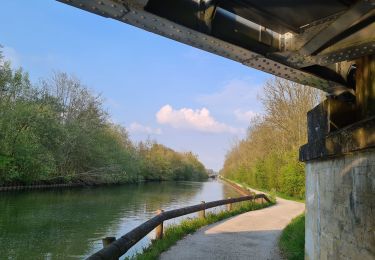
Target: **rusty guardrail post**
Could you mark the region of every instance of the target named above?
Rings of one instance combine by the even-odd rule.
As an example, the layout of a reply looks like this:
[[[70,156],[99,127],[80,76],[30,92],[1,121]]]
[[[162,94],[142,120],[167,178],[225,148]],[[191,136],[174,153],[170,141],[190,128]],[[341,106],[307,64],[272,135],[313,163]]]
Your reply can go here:
[[[230,204],[227,204],[227,211],[231,211],[232,209],[232,203],[228,203]],[[231,197],[228,197],[228,199],[231,199]]]
[[[102,239],[103,248],[107,247],[108,246],[117,239],[115,238],[117,237],[106,237]]]
[[[162,239],[163,237],[163,222],[155,228],[155,240]],[[160,209],[156,211],[156,215],[159,215],[165,211],[161,209]]]
[[[200,218],[204,219],[205,217],[205,209],[204,209],[198,212],[199,219]],[[201,204],[205,204],[205,201],[201,201]]]

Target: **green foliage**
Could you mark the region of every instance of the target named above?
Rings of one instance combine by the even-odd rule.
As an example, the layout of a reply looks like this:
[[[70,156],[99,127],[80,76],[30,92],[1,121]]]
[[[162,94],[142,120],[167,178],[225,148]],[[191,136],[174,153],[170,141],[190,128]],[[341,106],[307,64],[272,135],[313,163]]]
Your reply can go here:
[[[141,157],[141,171],[145,180],[200,180],[207,179],[207,173],[202,163],[198,160],[197,156],[190,152],[184,153],[178,153],[158,143],[148,141],[139,143],[137,149]]]
[[[278,194],[284,194],[284,195],[299,199],[304,199],[305,187],[304,165],[298,161],[294,153],[297,153],[297,151],[282,155],[274,153],[271,153],[263,158],[262,159],[254,160],[254,165],[249,167],[246,169],[244,165],[239,165],[237,169],[235,169],[230,172],[226,172],[224,176],[225,176],[229,179],[235,180],[245,184],[252,188],[264,191],[269,191],[273,190]]]
[[[305,214],[299,216],[292,220],[290,224],[284,229],[280,237],[279,244],[280,249],[285,258],[289,260],[304,260],[305,231]]]
[[[126,259],[139,260],[153,260],[158,259],[161,253],[167,250],[177,242],[187,235],[192,233],[196,231],[202,227],[222,220],[242,213],[263,208],[267,207],[274,204],[274,203],[255,204],[255,203],[244,202],[235,207],[232,211],[222,211],[218,213],[211,213],[207,214],[205,219],[195,218],[184,220],[180,223],[175,225],[168,226],[165,231],[162,239],[152,241],[151,245],[143,250],[143,252],[139,253],[132,257]]]
[[[296,160],[289,160],[281,167],[280,172],[280,191],[285,194],[290,196],[299,198],[303,198],[305,193],[305,188],[304,184],[305,180],[304,169],[304,165]]]
[[[103,107],[101,98],[93,93],[77,79],[64,73],[55,73],[50,79],[44,80],[37,87],[31,84],[26,73],[22,69],[12,70],[9,62],[3,60],[0,52],[0,185],[9,184],[27,184],[38,181],[49,183],[58,182],[81,182],[89,184],[132,182],[143,180],[198,180],[207,178],[206,169],[192,153],[179,153],[162,145],[152,142],[141,143],[137,146],[131,142],[125,128],[111,123]]]
[[[305,202],[304,198],[302,198],[294,197],[278,191],[274,188],[273,188],[270,190],[269,190],[258,188],[258,190],[263,192],[268,193],[268,198],[272,201],[276,202],[276,197],[279,197],[284,199],[291,200],[303,203]],[[234,181],[224,178],[226,181],[233,182],[236,184],[239,184],[246,188],[251,189],[252,187],[247,184],[247,183],[239,181],[238,179]]]
[[[298,148],[305,143],[307,138],[306,119],[306,114],[312,107],[318,103],[321,95],[317,90],[281,79],[276,78],[267,82],[261,99],[265,109],[265,114],[253,120],[248,130],[246,138],[235,144],[228,153],[222,171],[219,173],[227,178],[238,181],[246,184],[255,189],[268,190],[274,189],[276,194],[284,194],[284,196],[290,196],[296,199],[303,199],[305,191],[304,182],[304,165],[298,161]]]

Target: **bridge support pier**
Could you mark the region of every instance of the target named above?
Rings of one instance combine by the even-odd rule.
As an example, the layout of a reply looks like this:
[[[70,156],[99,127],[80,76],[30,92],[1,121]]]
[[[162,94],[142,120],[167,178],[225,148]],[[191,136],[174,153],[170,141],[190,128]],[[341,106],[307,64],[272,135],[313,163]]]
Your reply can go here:
[[[308,113],[308,143],[300,148],[300,160],[306,162],[306,222],[305,245],[305,259],[375,259],[375,104],[375,56],[369,56],[357,61],[356,90],[356,101],[351,103],[334,99],[327,99]]]

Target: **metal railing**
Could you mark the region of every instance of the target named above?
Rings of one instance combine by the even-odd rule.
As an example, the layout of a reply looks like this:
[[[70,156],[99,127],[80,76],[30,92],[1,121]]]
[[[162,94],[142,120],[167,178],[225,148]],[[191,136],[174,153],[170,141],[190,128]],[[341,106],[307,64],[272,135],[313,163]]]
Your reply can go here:
[[[150,219],[132,230],[118,239],[111,237],[104,240],[103,241],[104,248],[87,258],[90,260],[116,260],[123,255],[134,245],[154,229],[157,228],[157,238],[161,238],[163,231],[163,222],[167,220],[197,212],[200,212],[200,216],[204,218],[206,209],[229,204],[229,209],[231,208],[231,204],[234,203],[258,199],[263,199],[269,202],[271,202],[265,194],[257,194],[256,195],[252,195],[209,202],[207,203],[203,202],[200,204],[182,208],[168,211],[159,211],[159,214]]]

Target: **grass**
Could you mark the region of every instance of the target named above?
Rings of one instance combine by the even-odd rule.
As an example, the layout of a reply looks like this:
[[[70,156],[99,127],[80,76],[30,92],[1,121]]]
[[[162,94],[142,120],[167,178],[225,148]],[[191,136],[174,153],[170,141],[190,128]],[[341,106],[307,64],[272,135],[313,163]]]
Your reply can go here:
[[[255,203],[247,202],[242,202],[236,208],[236,203],[232,211],[222,211],[218,213],[207,213],[205,219],[195,218],[184,220],[180,224],[172,225],[167,227],[164,233],[163,239],[157,240],[153,240],[151,244],[141,252],[127,259],[136,260],[153,260],[158,259],[161,253],[165,251],[175,244],[187,235],[192,233],[196,231],[202,227],[236,215],[246,212],[263,208],[267,207],[274,204],[275,202],[259,204]]]
[[[279,243],[279,247],[284,257],[289,260],[303,260],[304,258],[305,231],[305,215],[303,214],[293,219],[283,231],[280,237]]]
[[[269,190],[258,188],[253,188],[256,190],[258,190],[265,193],[269,193],[269,195],[274,197],[275,196],[285,199],[303,203],[305,203],[305,199],[288,195],[284,193],[278,192],[274,190],[269,191]],[[249,186],[245,183],[235,180],[227,179],[223,177],[220,177],[225,180],[233,183],[238,184],[246,188],[253,189],[252,187]]]
[[[275,196],[279,197],[283,199],[290,200],[298,202],[305,203],[305,199],[303,198],[291,196],[287,194],[283,193],[273,190],[269,191],[265,190],[264,191],[263,189],[259,191],[267,192],[271,193],[274,197]]]

